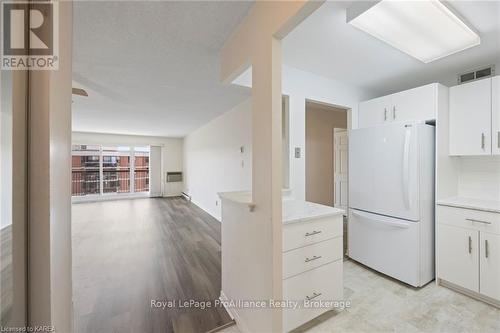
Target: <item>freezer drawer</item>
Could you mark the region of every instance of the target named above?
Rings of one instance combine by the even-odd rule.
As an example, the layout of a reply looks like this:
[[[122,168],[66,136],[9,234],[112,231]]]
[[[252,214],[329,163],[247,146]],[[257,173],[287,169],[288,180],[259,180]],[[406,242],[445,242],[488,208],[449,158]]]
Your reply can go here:
[[[349,256],[353,259],[367,266],[387,275],[414,286],[420,286],[421,284],[419,273],[419,254],[420,248],[419,244],[420,222],[415,222],[403,220],[351,209],[349,216],[349,229],[348,233],[349,239]]]

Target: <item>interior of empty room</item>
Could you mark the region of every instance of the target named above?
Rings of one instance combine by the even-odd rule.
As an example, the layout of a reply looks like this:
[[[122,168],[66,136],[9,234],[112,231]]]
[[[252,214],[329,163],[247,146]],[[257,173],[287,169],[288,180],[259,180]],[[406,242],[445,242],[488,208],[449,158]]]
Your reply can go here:
[[[495,332],[500,330],[500,76],[500,2],[496,1],[232,1],[58,2],[59,71],[0,71],[0,194],[1,328],[46,326],[60,332],[375,332],[439,332],[448,331]]]

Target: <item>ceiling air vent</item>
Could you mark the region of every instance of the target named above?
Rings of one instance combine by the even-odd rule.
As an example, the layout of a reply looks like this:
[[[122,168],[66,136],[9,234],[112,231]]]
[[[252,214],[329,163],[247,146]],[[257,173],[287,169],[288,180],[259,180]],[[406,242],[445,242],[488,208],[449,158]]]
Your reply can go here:
[[[495,67],[496,66],[492,65],[487,67],[474,70],[464,73],[458,75],[458,84],[460,84],[475,80],[481,79],[487,77],[493,76],[495,73]]]

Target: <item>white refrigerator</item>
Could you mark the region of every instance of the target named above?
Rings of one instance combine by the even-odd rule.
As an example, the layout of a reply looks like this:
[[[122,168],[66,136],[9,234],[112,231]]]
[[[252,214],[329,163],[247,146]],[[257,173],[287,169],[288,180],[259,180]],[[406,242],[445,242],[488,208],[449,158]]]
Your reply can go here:
[[[349,257],[371,268],[396,279],[416,287],[422,286],[434,279],[434,168],[435,127],[421,123],[394,123],[387,125],[350,130],[349,138],[349,211],[348,234]]]

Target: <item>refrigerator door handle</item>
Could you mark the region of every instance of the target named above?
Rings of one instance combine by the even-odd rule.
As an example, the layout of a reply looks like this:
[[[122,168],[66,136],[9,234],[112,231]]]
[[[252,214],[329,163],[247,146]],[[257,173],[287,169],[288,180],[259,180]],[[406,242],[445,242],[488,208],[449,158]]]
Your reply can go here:
[[[407,127],[405,135],[404,147],[403,158],[403,193],[404,203],[407,210],[410,210],[411,206],[410,191],[410,169],[409,171],[410,165],[410,160],[409,162],[410,154],[411,133],[411,129]]]
[[[369,214],[362,212],[352,210],[352,215],[356,216],[364,220],[370,221],[376,224],[382,224],[393,227],[397,228],[406,229],[410,227],[410,223],[391,221],[387,218],[381,217],[381,216],[374,220]]]

